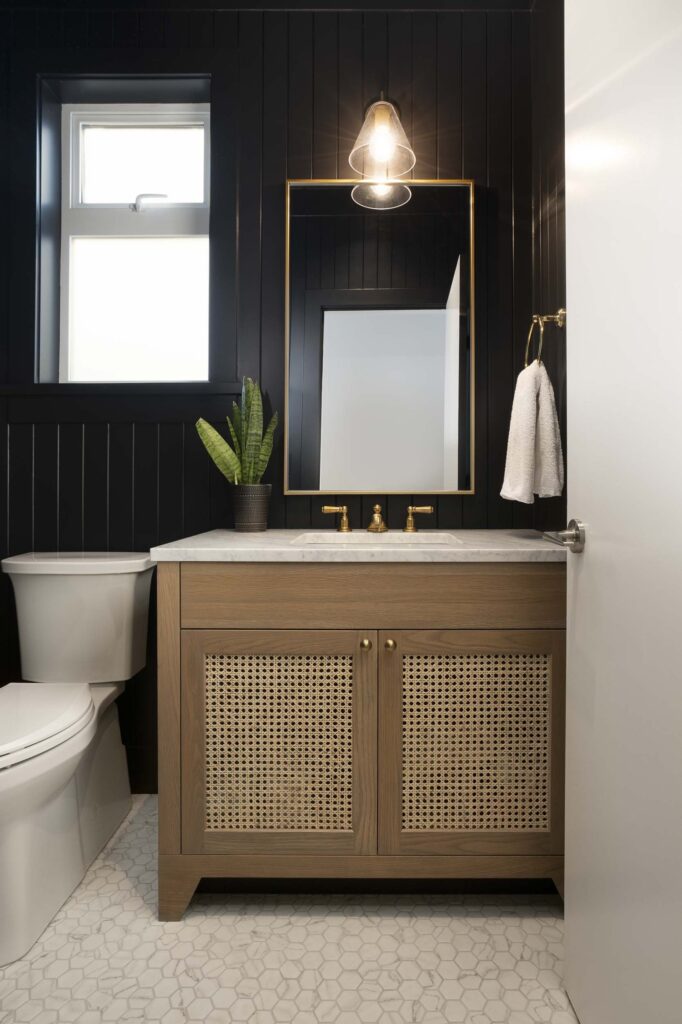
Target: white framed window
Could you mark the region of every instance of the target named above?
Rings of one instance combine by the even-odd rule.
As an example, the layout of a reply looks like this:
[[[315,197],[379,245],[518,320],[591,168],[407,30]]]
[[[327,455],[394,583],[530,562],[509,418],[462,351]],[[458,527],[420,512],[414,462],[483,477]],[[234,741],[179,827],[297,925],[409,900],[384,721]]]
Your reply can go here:
[[[69,104],[62,106],[62,175],[60,344],[59,379],[65,382],[148,382],[209,380],[208,290],[209,286],[210,138],[208,104]]]

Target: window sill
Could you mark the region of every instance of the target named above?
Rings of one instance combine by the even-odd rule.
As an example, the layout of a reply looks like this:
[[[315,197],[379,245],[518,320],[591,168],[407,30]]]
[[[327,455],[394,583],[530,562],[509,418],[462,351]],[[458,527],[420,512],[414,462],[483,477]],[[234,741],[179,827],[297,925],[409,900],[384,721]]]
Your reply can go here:
[[[93,396],[104,395],[113,397],[120,396],[164,395],[223,394],[233,395],[241,392],[242,385],[240,381],[215,382],[209,381],[191,382],[167,382],[65,383],[61,382],[35,383],[24,385],[0,385],[0,396]]]

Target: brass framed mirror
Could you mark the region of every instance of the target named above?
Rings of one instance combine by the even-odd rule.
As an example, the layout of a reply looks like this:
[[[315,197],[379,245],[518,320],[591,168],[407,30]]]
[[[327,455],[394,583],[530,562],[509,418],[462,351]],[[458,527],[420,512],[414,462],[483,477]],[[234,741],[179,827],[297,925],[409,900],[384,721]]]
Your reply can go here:
[[[375,210],[356,205],[351,194],[357,180],[312,180],[288,180],[286,190],[285,370],[285,494],[474,494],[474,382],[475,354],[474,187],[471,180],[406,180],[411,199],[399,208]]]

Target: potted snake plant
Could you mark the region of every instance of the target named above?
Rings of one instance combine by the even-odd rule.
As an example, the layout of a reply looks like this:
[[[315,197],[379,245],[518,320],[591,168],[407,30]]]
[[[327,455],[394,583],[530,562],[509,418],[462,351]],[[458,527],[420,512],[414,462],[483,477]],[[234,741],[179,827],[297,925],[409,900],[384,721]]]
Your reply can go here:
[[[278,413],[274,414],[263,432],[263,412],[261,391],[258,382],[248,377],[243,377],[241,403],[232,402],[232,416],[226,418],[232,442],[232,447],[212,425],[202,418],[197,421],[196,427],[198,434],[213,462],[233,487],[233,503],[235,530],[243,532],[266,531],[271,485],[261,482],[271,456],[275,431],[278,423]]]

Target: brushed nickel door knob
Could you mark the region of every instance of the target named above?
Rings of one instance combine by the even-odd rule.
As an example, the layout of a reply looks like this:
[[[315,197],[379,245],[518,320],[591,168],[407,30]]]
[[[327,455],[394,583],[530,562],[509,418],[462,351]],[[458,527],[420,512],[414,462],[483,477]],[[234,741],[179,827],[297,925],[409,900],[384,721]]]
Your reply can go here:
[[[396,642],[392,639],[388,638],[385,642],[385,646],[384,644],[386,650],[391,651],[396,648]]]
[[[585,525],[579,520],[575,519],[571,519],[566,530],[550,531],[543,534],[544,538],[556,544],[559,544],[565,547],[573,553],[581,553],[584,551],[586,538]]]
[[[366,650],[370,650],[372,647],[372,641],[367,638],[363,638],[360,642],[361,649]]]

